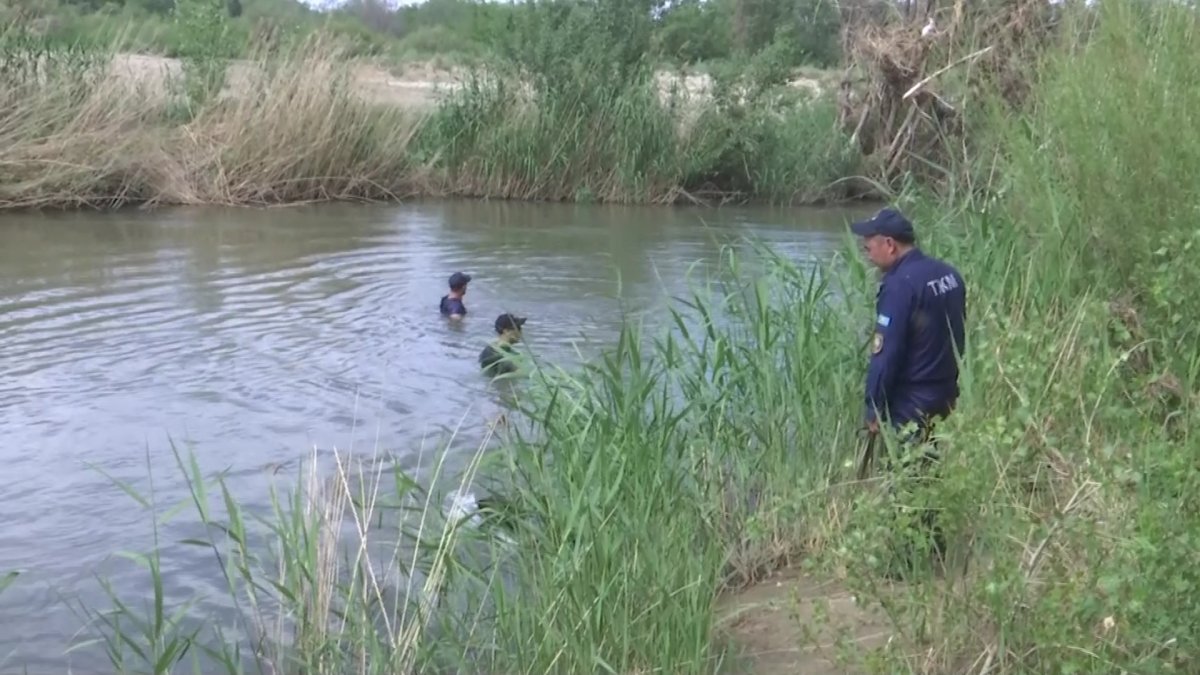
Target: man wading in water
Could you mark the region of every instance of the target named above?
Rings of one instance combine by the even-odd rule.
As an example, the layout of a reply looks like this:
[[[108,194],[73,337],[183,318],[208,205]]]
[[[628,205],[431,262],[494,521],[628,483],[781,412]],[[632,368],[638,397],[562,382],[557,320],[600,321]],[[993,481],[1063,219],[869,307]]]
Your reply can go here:
[[[495,330],[498,335],[496,342],[485,347],[479,355],[479,362],[485,373],[490,376],[514,372],[517,368],[512,358],[517,355],[513,345],[521,340],[522,327],[526,320],[507,313],[499,315],[495,321]]]
[[[460,320],[468,313],[462,300],[467,290],[467,285],[471,280],[470,276],[461,272],[455,272],[449,279],[450,292],[441,298],[440,309],[441,314],[453,320]]]
[[[896,209],[885,208],[869,219],[852,224],[851,231],[862,239],[866,257],[883,272],[877,294],[873,339],[865,389],[865,421],[870,438],[859,476],[863,477],[882,421],[901,433],[903,446],[925,446],[913,460],[903,459],[898,468],[903,472],[923,472],[937,463],[936,440],[929,444],[935,420],[950,415],[959,395],[957,354],[965,350],[966,284],[955,267],[925,254],[915,246],[915,233],[909,220]],[[933,510],[924,509],[920,524],[931,536],[935,554],[944,560],[945,544]]]

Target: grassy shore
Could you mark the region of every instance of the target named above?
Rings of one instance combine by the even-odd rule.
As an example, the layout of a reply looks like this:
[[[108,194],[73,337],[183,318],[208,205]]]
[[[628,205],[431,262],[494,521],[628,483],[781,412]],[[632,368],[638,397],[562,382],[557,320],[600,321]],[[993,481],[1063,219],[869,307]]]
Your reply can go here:
[[[200,204],[255,205],[302,203],[320,200],[394,200],[419,195],[662,203],[756,199],[795,204],[845,195],[845,184],[835,182],[855,171],[854,151],[835,128],[832,94],[784,84],[774,90],[787,96],[737,101],[730,92],[699,98],[685,90],[674,92],[646,65],[638,75],[608,80],[575,78],[574,88],[541,86],[547,73],[531,74],[511,62],[470,74],[449,100],[433,109],[388,94],[386,86],[364,87],[363,72],[371,63],[350,58],[338,44],[321,37],[288,48],[268,46],[231,67],[222,58],[188,58],[162,74],[146,63],[116,58],[118,48],[48,46],[26,34],[8,32],[0,40],[0,114],[1,208],[114,207],[135,204]]]
[[[1200,573],[1194,565],[1199,477],[1193,447],[1200,373],[1195,299],[1198,195],[1185,178],[1200,161],[1200,65],[1191,57],[1200,22],[1182,6],[1114,1],[1092,15],[1067,15],[1063,42],[1030,66],[1031,97],[1019,116],[1000,106],[981,128],[989,184],[947,196],[913,188],[901,202],[917,218],[925,250],[956,262],[970,285],[970,328],[959,409],[940,429],[944,465],[938,482],[883,490],[851,481],[874,280],[852,246],[819,277],[763,250],[766,272],[742,275],[732,256],[723,283],[678,306],[672,332],[644,336],[632,325],[607,355],[579,373],[539,370],[521,394],[522,411],[469,473],[510,496],[517,524],[502,537],[489,528],[454,528],[441,517],[440,501],[397,472],[357,480],[351,462],[335,468],[331,491],[302,483],[257,530],[229,495],[182,457],[202,519],[222,525],[201,546],[216,556],[240,609],[238,625],[189,623],[168,606],[143,616],[123,603],[96,626],[123,672],[141,661],[160,673],[185,654],[257,672],[713,672],[734,658],[720,634],[716,599],[781,566],[800,563],[840,581],[893,620],[895,639],[878,651],[853,653],[851,668],[884,672],[1181,672],[1200,649]],[[581,186],[600,198],[664,195],[683,188],[695,144],[678,145],[671,121],[643,90],[536,89],[562,107],[514,105],[507,90],[482,85],[441,112],[430,138],[383,124],[370,107],[350,105],[349,120],[399,155],[347,143],[348,128],[312,114],[306,127],[280,123],[260,102],[215,107],[188,124],[243,143],[213,143],[207,190],[239,195],[315,194],[315,185],[288,182],[297,166],[328,176],[350,163],[384,186],[390,172],[519,197],[560,196]],[[897,505],[937,507],[950,534],[952,571],[893,586],[879,580],[887,547],[911,533],[890,517]],[[768,178],[790,164],[787,143],[819,143],[781,127],[747,163],[754,192],[783,194],[796,178]],[[289,109],[320,111],[337,91],[295,83],[312,98],[263,97]],[[309,149],[296,166],[269,163],[264,152],[282,142]],[[370,541],[394,551],[381,566]],[[439,160],[457,170],[430,178]],[[368,189],[346,177],[343,193]]]

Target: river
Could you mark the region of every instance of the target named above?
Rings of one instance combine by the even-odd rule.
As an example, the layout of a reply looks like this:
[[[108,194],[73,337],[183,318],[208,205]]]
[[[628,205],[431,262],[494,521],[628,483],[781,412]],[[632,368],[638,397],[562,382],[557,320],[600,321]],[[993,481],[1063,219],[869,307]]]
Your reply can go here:
[[[479,372],[476,356],[493,336],[493,319],[505,310],[527,317],[524,346],[543,360],[567,365],[606,346],[619,332],[623,313],[655,320],[672,295],[684,294],[695,262],[712,261],[722,242],[756,236],[802,264],[820,260],[840,244],[847,219],[861,210],[618,207],[482,202],[419,202],[395,206],[336,205],[278,209],[177,208],[151,211],[4,215],[0,224],[0,572],[21,571],[19,579],[0,595],[0,670],[104,672],[93,652],[63,653],[82,627],[73,605],[107,606],[95,575],[104,576],[127,598],[149,597],[137,566],[113,553],[148,549],[153,535],[150,516],[104,474],[148,492],[151,469],[155,496],[163,510],[187,497],[170,445],[193,449],[205,472],[226,469],[230,487],[248,508],[265,507],[269,489],[314,451],[376,451],[413,468],[461,425],[450,447],[473,453],[471,442],[500,405],[495,390]],[[221,590],[212,559],[192,547],[169,546],[162,565],[171,599]],[[461,325],[450,325],[436,313],[450,274],[458,269],[474,276],[465,300],[470,315]],[[169,520],[160,527],[161,539],[173,542],[196,533]]]

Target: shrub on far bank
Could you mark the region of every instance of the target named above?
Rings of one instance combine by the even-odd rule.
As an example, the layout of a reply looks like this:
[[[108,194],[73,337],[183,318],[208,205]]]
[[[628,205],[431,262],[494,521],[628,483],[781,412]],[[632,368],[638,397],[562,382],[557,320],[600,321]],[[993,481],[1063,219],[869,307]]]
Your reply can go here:
[[[450,97],[423,127],[417,151],[445,173],[449,193],[473,196],[496,195],[515,198],[658,202],[761,200],[788,204],[809,203],[848,195],[838,181],[857,172],[857,156],[837,124],[833,93],[788,85],[792,71],[782,45],[714,70],[711,92],[689,90],[686,77],[677,89],[656,73],[650,56],[651,32],[649,22],[621,3],[605,3],[594,7],[565,2],[526,7],[510,38],[498,47],[509,59],[476,74],[465,88]]]

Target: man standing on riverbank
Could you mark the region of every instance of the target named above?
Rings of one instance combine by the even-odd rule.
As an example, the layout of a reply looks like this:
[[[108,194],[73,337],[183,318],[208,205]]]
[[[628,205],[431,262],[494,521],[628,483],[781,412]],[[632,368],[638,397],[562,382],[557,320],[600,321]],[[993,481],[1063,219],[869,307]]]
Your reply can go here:
[[[462,319],[466,315],[467,311],[462,301],[467,289],[467,285],[471,280],[470,276],[461,272],[455,272],[449,279],[450,292],[440,300],[440,311],[442,315],[454,320]]]
[[[517,369],[513,359],[516,355],[513,345],[521,340],[522,327],[527,320],[507,313],[497,316],[494,327],[498,337],[495,344],[486,346],[480,354],[479,359],[481,367],[487,375],[492,376],[513,372]]]
[[[929,441],[935,420],[950,415],[959,395],[957,357],[965,348],[966,284],[959,272],[950,264],[925,254],[916,245],[913,224],[897,209],[884,208],[869,219],[852,224],[851,231],[863,240],[865,255],[882,273],[877,293],[870,362],[865,385],[865,423],[872,438],[879,433],[881,421],[902,432],[906,444],[922,445]],[[939,556],[944,553],[944,543],[938,527],[932,520],[933,512],[926,512],[922,520],[933,531],[934,545]],[[938,459],[932,446],[916,462],[923,467]]]

